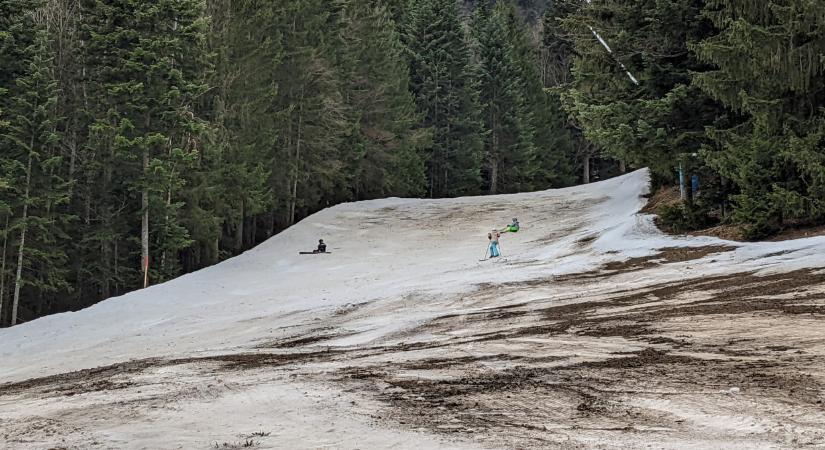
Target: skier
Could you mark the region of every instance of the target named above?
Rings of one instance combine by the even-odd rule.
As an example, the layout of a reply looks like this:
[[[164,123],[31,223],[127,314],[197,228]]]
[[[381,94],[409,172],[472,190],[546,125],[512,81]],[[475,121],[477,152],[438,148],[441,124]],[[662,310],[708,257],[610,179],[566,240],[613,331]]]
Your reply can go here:
[[[512,218],[512,223],[503,229],[502,232],[512,232],[514,233],[519,231],[520,227],[519,223],[517,218]]]
[[[500,234],[498,230],[494,230],[488,234],[488,239],[490,242],[489,248],[490,258],[495,258],[500,256],[499,247],[499,242]]]

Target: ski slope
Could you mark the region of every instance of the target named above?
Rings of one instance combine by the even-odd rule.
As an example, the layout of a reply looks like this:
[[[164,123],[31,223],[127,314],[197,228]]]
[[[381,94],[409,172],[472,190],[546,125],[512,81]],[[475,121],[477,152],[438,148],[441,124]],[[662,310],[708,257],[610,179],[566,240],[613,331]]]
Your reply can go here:
[[[558,446],[642,447],[653,435],[663,448],[825,445],[825,416],[819,400],[825,344],[819,267],[825,265],[825,238],[745,244],[700,237],[671,237],[657,231],[650,216],[638,214],[646,200],[648,173],[641,171],[587,186],[524,194],[439,200],[388,199],[339,205],[313,215],[249,252],[210,268],[76,312],[47,317],[0,332],[0,448],[203,448],[252,444],[259,448],[542,448]],[[670,386],[673,376],[648,377],[679,365],[694,368],[725,363],[716,373],[731,374],[698,391],[687,389],[696,379]],[[751,381],[772,372],[806,389],[814,403],[773,393],[771,385]],[[513,216],[521,221],[522,231],[501,236],[502,259],[482,261],[490,229],[504,227]],[[740,280],[748,286],[740,292],[750,310],[696,310],[716,296],[735,306],[741,297],[724,296]],[[790,304],[766,306],[752,287],[785,273],[779,284],[798,283],[770,295]],[[493,389],[443,390],[461,380],[488,380],[460,386],[486,385],[491,376],[510,379]],[[637,375],[643,380],[660,380],[648,391],[616,390]],[[637,354],[626,377],[603,364]],[[330,255],[297,255],[313,248],[320,237],[327,242]],[[799,349],[803,356],[776,355],[768,347]],[[669,310],[700,300],[685,318]],[[726,280],[700,289],[684,281]],[[733,374],[745,374],[761,361],[766,365],[751,379]],[[729,349],[758,342],[736,354]]]

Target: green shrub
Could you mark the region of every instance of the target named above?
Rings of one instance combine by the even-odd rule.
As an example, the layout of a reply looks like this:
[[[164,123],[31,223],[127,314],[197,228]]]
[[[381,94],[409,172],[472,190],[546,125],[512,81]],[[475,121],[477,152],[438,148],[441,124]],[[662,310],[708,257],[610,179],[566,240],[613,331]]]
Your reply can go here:
[[[659,226],[668,231],[676,233],[684,233],[708,228],[717,224],[719,220],[709,215],[709,209],[692,203],[685,203],[683,204],[668,205],[660,208],[658,212],[659,216]]]

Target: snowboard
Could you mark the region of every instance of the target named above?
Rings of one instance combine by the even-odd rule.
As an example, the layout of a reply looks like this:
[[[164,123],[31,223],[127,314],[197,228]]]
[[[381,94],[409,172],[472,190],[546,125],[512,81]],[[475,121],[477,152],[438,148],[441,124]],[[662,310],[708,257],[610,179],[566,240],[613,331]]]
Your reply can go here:
[[[333,252],[299,252],[300,255],[304,255],[319,254],[330,254]]]

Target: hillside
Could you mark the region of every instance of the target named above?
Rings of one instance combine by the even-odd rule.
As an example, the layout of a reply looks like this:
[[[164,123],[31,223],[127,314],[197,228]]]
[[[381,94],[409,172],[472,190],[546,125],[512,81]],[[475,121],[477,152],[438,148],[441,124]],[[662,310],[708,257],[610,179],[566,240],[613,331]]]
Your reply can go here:
[[[0,448],[206,448],[252,445],[257,448],[463,448],[644,447],[652,441],[665,448],[736,448],[825,445],[825,331],[825,238],[745,244],[707,238],[666,236],[653,227],[652,217],[636,213],[644,206],[649,173],[642,171],[588,186],[523,194],[438,200],[390,199],[344,204],[317,213],[243,255],[167,283],[108,300],[79,312],[50,316],[0,332]],[[482,261],[489,229],[506,223],[517,216],[524,229],[502,237],[503,259]],[[326,240],[333,254],[299,256],[299,251],[312,249],[318,237]]]

